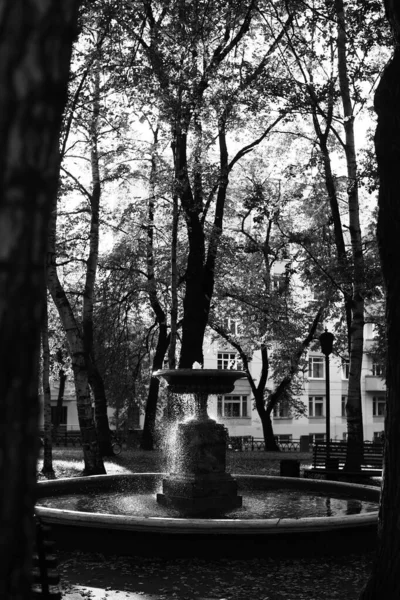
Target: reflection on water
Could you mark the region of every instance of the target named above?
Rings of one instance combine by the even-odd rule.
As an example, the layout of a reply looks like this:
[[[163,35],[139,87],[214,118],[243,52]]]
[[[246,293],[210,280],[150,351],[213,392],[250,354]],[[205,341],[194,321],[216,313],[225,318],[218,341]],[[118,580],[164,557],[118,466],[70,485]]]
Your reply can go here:
[[[318,517],[351,515],[375,511],[378,507],[376,503],[353,499],[328,496],[314,492],[288,490],[246,491],[243,496],[243,507],[227,513],[222,518],[233,519],[254,519]],[[182,516],[178,511],[161,506],[156,502],[154,494],[133,494],[127,491],[115,492],[105,492],[91,491],[86,494],[66,495],[41,499],[38,504],[49,507],[86,512],[106,513],[144,517],[178,517]]]

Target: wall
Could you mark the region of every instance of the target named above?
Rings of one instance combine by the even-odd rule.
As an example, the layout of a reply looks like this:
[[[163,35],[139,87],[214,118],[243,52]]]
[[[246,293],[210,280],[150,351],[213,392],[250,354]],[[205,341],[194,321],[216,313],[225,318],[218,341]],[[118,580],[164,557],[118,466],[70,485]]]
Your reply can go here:
[[[319,379],[307,378],[304,382],[304,391],[300,399],[306,405],[307,415],[299,418],[281,417],[273,417],[273,427],[275,435],[291,435],[293,439],[298,439],[304,435],[326,434],[326,411],[322,417],[308,417],[308,404],[309,396],[326,396],[326,379]],[[372,374],[372,359],[366,352],[363,361],[361,387],[364,430],[364,439],[372,441],[375,433],[383,432],[384,426],[384,416],[373,416],[373,396],[384,396],[386,388],[383,379]],[[330,361],[330,422],[331,440],[345,440],[347,429],[346,417],[342,415],[342,396],[347,396],[348,381],[342,371],[341,361],[331,354]],[[217,399],[212,397],[209,400],[209,414],[228,428],[230,435],[262,437],[262,427],[257,411],[252,406],[250,385],[247,380],[239,380],[236,385],[233,394],[243,395],[247,393],[249,400],[249,416],[245,418],[217,417]],[[205,353],[205,368],[217,368],[217,354],[219,350],[232,352],[222,342],[210,344]],[[255,353],[251,365],[251,373],[256,383],[260,374],[261,366],[261,358],[259,353]],[[371,331],[366,327],[366,349],[370,348],[371,340]],[[310,352],[310,356],[326,358],[319,352]],[[269,382],[269,387],[273,388],[273,383]]]

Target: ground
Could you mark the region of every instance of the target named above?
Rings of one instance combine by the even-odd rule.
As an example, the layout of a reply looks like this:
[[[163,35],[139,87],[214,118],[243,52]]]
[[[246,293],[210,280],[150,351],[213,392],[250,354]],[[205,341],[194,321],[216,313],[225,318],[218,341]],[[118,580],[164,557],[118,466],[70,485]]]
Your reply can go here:
[[[77,553],[73,555],[61,554],[59,559],[66,600],[76,600],[69,595],[74,591],[77,600],[82,600],[82,596],[88,596],[96,600],[135,599],[150,600],[197,600],[247,600],[251,599],[264,600],[356,600],[368,577],[372,558],[371,554],[319,559],[278,559],[263,558],[247,560],[228,560],[210,561],[195,559],[177,559],[171,560],[110,557],[106,558],[100,555]]]
[[[223,559],[210,561],[203,559],[171,559],[105,556],[99,554],[77,553],[59,553],[59,568],[63,589],[63,600],[81,600],[86,597],[95,600],[184,600],[188,599],[209,600],[336,600],[356,600],[368,577],[373,557],[371,553],[333,557],[277,559],[264,557],[242,560]],[[311,463],[311,455],[255,452],[242,453],[229,452],[227,459],[227,470],[235,473],[279,474],[279,460],[289,457],[300,460],[302,467]],[[153,472],[166,470],[166,464],[161,452],[124,451],[120,456],[106,463],[107,473],[126,472]],[[83,467],[80,449],[57,448],[54,453],[56,477],[79,476]]]

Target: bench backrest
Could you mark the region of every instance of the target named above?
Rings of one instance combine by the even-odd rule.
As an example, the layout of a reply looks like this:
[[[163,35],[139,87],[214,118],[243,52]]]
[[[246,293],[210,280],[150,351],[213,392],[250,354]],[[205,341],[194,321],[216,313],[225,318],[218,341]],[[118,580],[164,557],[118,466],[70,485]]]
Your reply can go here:
[[[363,443],[363,459],[362,464],[366,466],[381,468],[383,460],[383,443]],[[330,451],[329,453],[331,458],[335,458],[339,460],[339,464],[344,464],[346,460],[347,450],[347,442],[330,442],[329,447]],[[313,467],[325,466],[327,447],[327,442],[316,442],[313,447]]]

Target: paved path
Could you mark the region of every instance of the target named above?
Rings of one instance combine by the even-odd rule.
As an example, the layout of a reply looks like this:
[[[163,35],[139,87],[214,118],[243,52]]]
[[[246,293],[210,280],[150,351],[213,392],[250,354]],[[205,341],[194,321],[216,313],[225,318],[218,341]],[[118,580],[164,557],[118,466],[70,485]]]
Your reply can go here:
[[[123,590],[112,589],[87,586],[74,586],[67,591],[65,589],[62,596],[62,600],[160,600],[161,596],[157,595],[150,595],[143,592],[134,592]],[[197,595],[196,600],[220,600],[220,597],[205,597],[199,598]],[[174,597],[178,599],[182,596],[178,595]]]
[[[208,571],[197,580],[185,568],[181,569],[174,561],[154,561],[150,559],[118,558],[110,560],[100,555],[92,555],[77,552],[73,554],[59,554],[59,570],[63,592],[62,600],[193,600],[221,600],[226,595],[217,591],[213,571]],[[194,567],[194,573],[198,572],[198,568]]]
[[[150,595],[139,592],[131,592],[131,591],[103,588],[88,586],[73,586],[67,591],[64,590],[62,597],[63,600],[158,600],[159,596]]]

